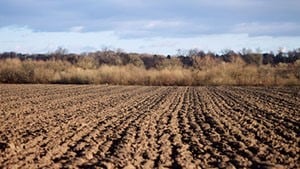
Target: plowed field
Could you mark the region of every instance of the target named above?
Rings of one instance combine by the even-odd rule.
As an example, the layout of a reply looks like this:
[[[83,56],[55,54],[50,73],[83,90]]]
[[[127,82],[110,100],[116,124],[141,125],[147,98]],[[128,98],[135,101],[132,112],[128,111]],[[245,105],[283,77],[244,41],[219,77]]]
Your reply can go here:
[[[124,168],[258,168],[300,168],[300,87],[295,87],[193,87],[160,87],[81,85],[0,85],[0,168]]]

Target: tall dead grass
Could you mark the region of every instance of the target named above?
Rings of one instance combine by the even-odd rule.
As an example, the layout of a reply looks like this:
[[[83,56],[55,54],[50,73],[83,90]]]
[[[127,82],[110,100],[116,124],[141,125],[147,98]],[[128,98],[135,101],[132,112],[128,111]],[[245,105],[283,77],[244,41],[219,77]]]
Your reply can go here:
[[[104,84],[127,85],[175,85],[179,86],[196,85],[300,85],[300,61],[295,62],[293,65],[281,64],[276,66],[264,65],[260,66],[250,65],[240,62],[227,63],[221,62],[212,66],[201,65],[201,69],[197,68],[184,68],[178,64],[163,63],[167,66],[161,66],[158,68],[146,69],[143,67],[130,64],[123,66],[102,65],[97,67],[89,60],[83,60],[77,64],[72,65],[68,62],[60,61],[34,61],[30,60],[22,61],[18,59],[5,59],[0,61],[0,83],[51,83],[74,84]]]

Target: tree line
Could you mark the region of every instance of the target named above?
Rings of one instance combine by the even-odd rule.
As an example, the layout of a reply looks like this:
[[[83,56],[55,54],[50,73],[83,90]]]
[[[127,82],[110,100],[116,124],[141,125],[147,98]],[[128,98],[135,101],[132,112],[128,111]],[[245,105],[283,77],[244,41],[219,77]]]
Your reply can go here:
[[[172,85],[181,86],[218,85],[263,85],[267,86],[276,85],[300,85],[300,48],[287,52],[280,51],[275,54],[272,52],[266,53],[262,53],[258,51],[254,52],[245,48],[240,52],[235,52],[231,50],[225,50],[220,54],[193,49],[185,52],[178,52],[178,54],[173,56],[156,55],[136,53],[127,53],[121,50],[113,50],[105,49],[101,51],[77,54],[67,53],[66,49],[60,48],[54,52],[46,54],[24,54],[12,52],[5,52],[0,54],[0,83],[42,83],[46,84],[50,83],[69,84],[103,84],[126,85]]]
[[[86,53],[77,54],[67,53],[67,49],[59,48],[54,52],[46,54],[25,54],[13,52],[8,52],[0,53],[0,59],[12,59],[17,58],[22,61],[27,60],[43,61],[56,60],[66,61],[72,64],[76,64],[83,61],[91,61],[94,67],[98,67],[102,65],[116,65],[116,66],[132,64],[139,67],[144,67],[147,69],[156,68],[160,68],[166,66],[170,64],[182,66],[186,68],[191,67],[196,68],[200,68],[206,64],[210,63],[200,63],[208,59],[212,62],[236,62],[236,60],[241,59],[245,63],[251,65],[270,65],[274,66],[280,63],[284,63],[289,64],[293,63],[300,59],[300,48],[291,51],[285,52],[279,50],[275,55],[273,51],[268,53],[254,52],[249,49],[244,49],[240,52],[236,52],[232,50],[224,50],[222,54],[218,54],[210,52],[205,52],[201,50],[197,49],[192,49],[186,52],[178,52],[178,54],[173,56],[167,55],[168,56],[160,55],[141,54],[135,53],[127,53],[120,50],[116,50],[104,49],[101,51]]]

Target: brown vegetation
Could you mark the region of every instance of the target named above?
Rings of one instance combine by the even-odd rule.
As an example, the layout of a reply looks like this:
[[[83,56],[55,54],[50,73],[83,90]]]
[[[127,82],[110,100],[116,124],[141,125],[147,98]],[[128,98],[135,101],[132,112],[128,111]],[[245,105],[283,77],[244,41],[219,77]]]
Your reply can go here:
[[[48,55],[41,55],[37,56],[33,55],[18,55],[14,53],[4,53],[0,55],[0,83],[52,83],[75,84],[109,84],[132,85],[175,85],[179,86],[190,85],[300,85],[300,49],[294,52],[290,52],[287,56],[281,53],[275,54],[266,54],[252,53],[246,50],[239,54],[229,50],[219,56],[212,53],[206,53],[194,49],[189,52],[188,56],[164,56],[128,53],[105,50],[101,52],[90,53],[78,55],[62,52],[58,52]]]
[[[267,65],[255,66],[257,65],[247,65],[241,61],[233,62],[222,62],[218,63],[204,58],[198,61],[196,67],[185,68],[175,59],[165,60],[157,64],[157,68],[146,69],[145,67],[131,64],[123,65],[105,65],[96,66],[91,58],[83,58],[76,64],[71,64],[66,61],[40,61],[28,60],[22,61],[19,59],[8,59],[0,60],[0,82],[5,83],[52,83],[75,84],[108,84],[131,85],[198,85],[300,85],[300,79],[299,70],[300,64],[300,60],[292,64],[288,64],[282,63],[275,66]]]
[[[163,87],[92,85],[12,85],[0,84],[0,168],[145,168],[300,168],[299,160],[300,156],[299,140],[300,98],[299,87]]]

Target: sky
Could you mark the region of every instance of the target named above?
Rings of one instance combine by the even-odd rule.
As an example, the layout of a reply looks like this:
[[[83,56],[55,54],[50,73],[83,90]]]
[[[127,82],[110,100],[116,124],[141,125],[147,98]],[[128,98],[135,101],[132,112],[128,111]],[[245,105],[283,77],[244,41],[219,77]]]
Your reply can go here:
[[[221,0],[217,1],[207,0],[0,0],[0,52],[12,51],[26,53],[47,53],[55,51],[59,47],[65,48],[72,53],[91,52],[108,48],[113,50],[121,49],[127,52],[132,52],[156,54],[176,54],[179,48],[183,51],[196,48],[201,50],[214,52],[218,53],[226,49],[239,51],[243,48],[258,49],[265,52],[276,51],[280,48],[286,50],[292,50],[300,47],[300,0]]]

